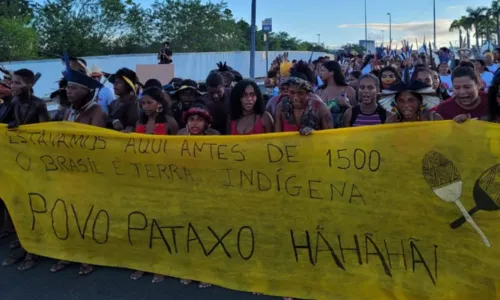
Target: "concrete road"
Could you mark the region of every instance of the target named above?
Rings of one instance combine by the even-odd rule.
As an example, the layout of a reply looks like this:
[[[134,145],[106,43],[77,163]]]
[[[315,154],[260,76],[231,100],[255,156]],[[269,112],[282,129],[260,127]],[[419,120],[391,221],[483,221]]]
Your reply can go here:
[[[168,299],[177,300],[257,300],[282,299],[264,296],[256,296],[249,293],[239,292],[217,287],[211,287],[207,289],[199,289],[195,283],[185,287],[178,279],[167,278],[161,283],[151,284],[152,275],[147,275],[137,281],[129,280],[130,270],[122,269],[98,267],[91,275],[82,277],[78,275],[79,265],[75,263],[59,273],[53,274],[49,270],[55,260],[50,259],[42,259],[34,269],[22,272],[17,271],[16,265],[4,268],[0,267],[0,300],[7,300],[144,300]],[[6,259],[11,251],[8,247],[8,243],[12,241],[12,238],[0,239],[0,260]]]

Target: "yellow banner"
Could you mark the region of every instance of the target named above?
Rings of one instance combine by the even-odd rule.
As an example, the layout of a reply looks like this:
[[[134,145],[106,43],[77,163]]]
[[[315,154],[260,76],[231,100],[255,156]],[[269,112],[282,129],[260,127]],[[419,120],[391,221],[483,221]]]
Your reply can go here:
[[[231,137],[160,137],[121,133],[70,123],[54,123],[22,127],[15,132],[0,127],[1,198],[6,202],[22,244],[28,251],[45,256],[100,265],[124,267],[207,282],[233,289],[300,298],[338,299],[495,299],[500,293],[500,126],[477,121],[460,125],[445,121],[332,130],[301,137],[296,134],[277,134]]]

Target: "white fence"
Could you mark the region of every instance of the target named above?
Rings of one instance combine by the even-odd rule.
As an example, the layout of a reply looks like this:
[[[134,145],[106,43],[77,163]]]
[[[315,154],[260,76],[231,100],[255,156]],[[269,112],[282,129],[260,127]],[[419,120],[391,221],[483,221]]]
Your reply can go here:
[[[187,78],[199,81],[204,81],[210,70],[217,69],[216,63],[222,61],[237,70],[245,77],[249,77],[249,70],[250,52],[217,52],[195,53],[182,53],[174,54],[175,77]],[[4,62],[0,64],[10,70],[14,70],[26,68],[43,75],[35,86],[35,94],[40,97],[45,97],[57,88],[57,82],[61,77],[61,73],[64,67],[61,60],[55,59],[49,60],[20,61],[12,62]],[[104,72],[113,73],[122,67],[126,67],[134,70],[137,64],[157,64],[157,54],[134,54],[132,55],[123,55],[84,57],[89,67],[95,64]],[[266,66],[265,51],[256,51],[255,68],[255,77],[263,77],[266,75]],[[314,60],[320,56],[329,55],[325,53],[314,53],[303,51],[289,51],[289,60],[298,59],[309,60],[312,54]],[[277,55],[284,53],[276,51],[269,51],[269,64],[273,61]]]

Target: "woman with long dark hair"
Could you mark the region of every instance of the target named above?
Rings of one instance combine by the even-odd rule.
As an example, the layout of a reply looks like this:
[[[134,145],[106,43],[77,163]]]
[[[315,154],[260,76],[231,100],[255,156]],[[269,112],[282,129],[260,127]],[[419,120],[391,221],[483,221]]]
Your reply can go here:
[[[232,89],[230,99],[230,111],[231,115],[230,122],[230,127],[228,131],[232,135],[240,135],[257,134],[273,132],[274,122],[270,113],[264,110],[264,102],[261,91],[255,82],[251,80],[244,80],[237,83]]]
[[[143,91],[141,100],[140,101],[140,105],[142,109],[139,115],[139,120],[136,126],[136,133],[160,135],[176,135],[178,130],[178,125],[174,118],[166,114],[169,108],[169,107],[162,90],[157,87],[149,87]]]
[[[335,61],[326,61],[320,69],[321,80],[324,82],[324,86],[319,87],[316,93],[324,102],[332,115],[334,126],[336,128],[343,126],[343,114],[346,109],[357,104],[356,93],[354,89],[347,84],[341,67],[339,63]]]

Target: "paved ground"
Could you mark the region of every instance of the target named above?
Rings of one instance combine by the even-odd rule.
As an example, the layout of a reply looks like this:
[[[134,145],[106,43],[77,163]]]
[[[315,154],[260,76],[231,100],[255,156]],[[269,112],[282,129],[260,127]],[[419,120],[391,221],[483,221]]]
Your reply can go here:
[[[195,285],[185,286],[180,283],[178,279],[168,278],[163,282],[158,284],[151,284],[152,275],[148,275],[137,281],[129,280],[130,271],[123,269],[99,268],[87,277],[78,276],[79,265],[72,265],[60,273],[52,274],[49,270],[54,261],[50,259],[43,259],[36,268],[23,272],[18,272],[15,266],[0,268],[0,300],[7,300],[110,300],[151,300],[155,299],[192,300],[200,299],[207,300],[248,300],[253,299],[257,300],[280,299],[263,296],[255,296],[250,293],[238,292],[216,287],[201,290]],[[0,239],[0,260],[7,258],[10,251],[8,244],[13,238]]]

